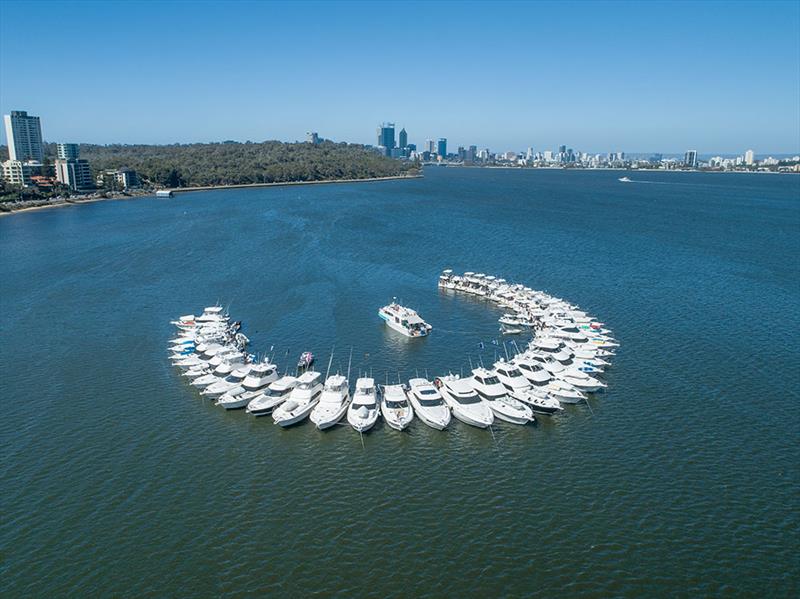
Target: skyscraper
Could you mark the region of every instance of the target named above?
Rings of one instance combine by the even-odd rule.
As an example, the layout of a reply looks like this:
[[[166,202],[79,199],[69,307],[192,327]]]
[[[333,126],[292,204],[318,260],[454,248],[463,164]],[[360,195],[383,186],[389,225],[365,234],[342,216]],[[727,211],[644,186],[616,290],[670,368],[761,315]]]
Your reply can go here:
[[[41,162],[44,156],[40,121],[39,117],[29,116],[26,111],[11,111],[10,115],[4,115],[6,134],[10,159],[22,161],[33,160]]]
[[[395,146],[395,127],[394,123],[383,123],[378,129],[378,145],[384,148],[387,155],[391,155],[391,151]]]
[[[688,150],[685,154],[684,165],[693,168],[697,167],[697,150]]]
[[[443,158],[447,156],[447,142],[446,138],[439,138],[437,144],[437,154]]]
[[[62,159],[79,159],[79,145],[72,143],[57,143],[57,158]]]
[[[310,144],[316,145],[320,143],[320,141],[319,136],[317,132],[307,132],[307,140],[306,138],[307,143],[312,143]]]
[[[408,145],[408,139],[406,130],[403,127],[399,133],[399,147],[402,148],[406,148]]]
[[[436,152],[436,146],[434,141],[430,139],[426,140],[425,150],[432,154]]]
[[[750,166],[754,164],[754,151],[751,149],[746,151],[744,157],[744,161],[746,165]]]

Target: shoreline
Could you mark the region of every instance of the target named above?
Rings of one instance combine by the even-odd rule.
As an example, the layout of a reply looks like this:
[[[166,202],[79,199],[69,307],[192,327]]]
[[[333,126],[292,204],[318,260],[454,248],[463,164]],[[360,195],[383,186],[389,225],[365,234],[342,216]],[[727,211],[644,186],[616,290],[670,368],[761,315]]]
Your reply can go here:
[[[402,175],[371,178],[349,179],[339,179],[312,181],[295,181],[264,183],[190,187],[168,189],[174,194],[201,191],[211,191],[223,189],[231,189],[304,185],[355,183],[361,183],[423,178],[422,174],[416,175]],[[28,206],[7,211],[0,211],[0,217],[8,216],[20,213],[92,203],[104,201],[128,200],[146,197],[156,197],[156,190],[150,192],[110,197],[99,197],[76,200],[64,200],[47,203],[35,206]]]

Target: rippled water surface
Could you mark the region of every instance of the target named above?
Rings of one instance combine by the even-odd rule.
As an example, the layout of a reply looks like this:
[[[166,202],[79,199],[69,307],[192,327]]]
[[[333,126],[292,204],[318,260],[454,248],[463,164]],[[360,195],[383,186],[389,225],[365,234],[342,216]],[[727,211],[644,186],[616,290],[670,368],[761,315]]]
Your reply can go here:
[[[0,219],[1,442],[0,588],[5,596],[110,595],[192,596],[252,594],[471,597],[569,594],[630,596],[704,594],[797,596],[800,480],[799,349],[800,177],[643,172],[622,185],[618,173],[429,169],[424,179],[381,183],[221,191],[102,203],[19,214]],[[496,426],[495,435],[456,423],[444,434],[417,423],[405,434],[380,426],[362,439],[346,426],[322,434],[308,424],[285,431],[240,411],[227,413],[199,397],[165,360],[172,318],[220,300],[243,325],[256,351],[273,351],[279,364],[294,363],[302,350],[314,350],[323,369],[335,345],[333,368],[345,369],[353,347],[353,372],[371,370],[378,380],[428,371],[431,376],[494,358],[498,311],[478,300],[438,293],[435,279],[443,267],[497,274],[567,298],[604,320],[622,342],[604,394],[534,427]],[[385,329],[375,311],[395,295],[414,307],[436,328],[427,340],[407,340]]]

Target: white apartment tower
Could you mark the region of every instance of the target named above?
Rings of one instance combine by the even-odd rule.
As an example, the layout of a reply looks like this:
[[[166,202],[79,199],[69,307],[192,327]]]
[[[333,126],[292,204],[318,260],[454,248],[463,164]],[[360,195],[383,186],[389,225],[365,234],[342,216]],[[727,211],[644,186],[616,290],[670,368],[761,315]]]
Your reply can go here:
[[[754,164],[754,151],[751,149],[746,151],[744,157],[744,161],[746,165],[750,166]]]
[[[29,116],[26,111],[11,111],[10,115],[4,115],[5,126],[10,160],[27,161],[31,160],[42,162],[44,158],[44,151],[39,117]]]
[[[77,159],[79,158],[79,145],[74,143],[57,143],[57,158],[62,160]]]

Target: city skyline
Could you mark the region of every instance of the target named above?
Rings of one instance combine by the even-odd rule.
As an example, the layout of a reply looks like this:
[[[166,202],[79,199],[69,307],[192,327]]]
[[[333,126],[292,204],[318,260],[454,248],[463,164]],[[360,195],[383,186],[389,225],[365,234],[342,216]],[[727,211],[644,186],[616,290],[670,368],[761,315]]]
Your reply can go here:
[[[301,140],[310,129],[329,139],[374,145],[374,124],[390,118],[409,132],[409,142],[421,147],[425,140],[446,137],[451,147],[473,145],[495,148],[554,148],[564,143],[588,152],[681,153],[691,146],[701,154],[734,154],[752,146],[763,153],[790,154],[799,151],[800,9],[795,3],[761,3],[757,12],[746,3],[638,4],[433,4],[369,5],[345,4],[327,5],[245,4],[246,10],[232,11],[221,3],[203,3],[203,10],[186,12],[184,3],[158,4],[159,27],[154,27],[153,14],[135,3],[37,3],[36,34],[50,43],[30,46],[30,3],[5,2],[0,5],[0,52],[5,57],[0,77],[0,113],[24,109],[45,119],[44,140],[95,143],[184,143],[235,140]],[[43,93],[41,71],[29,66],[55,60],[54,47],[69,47],[75,55],[93,56],[93,75],[103,82],[74,95],[62,91],[76,85],[67,72],[51,70],[46,87],[60,92]],[[381,23],[407,33],[403,44],[387,43]],[[108,31],[109,22],[123,24]],[[416,18],[424,6],[425,20]]]

